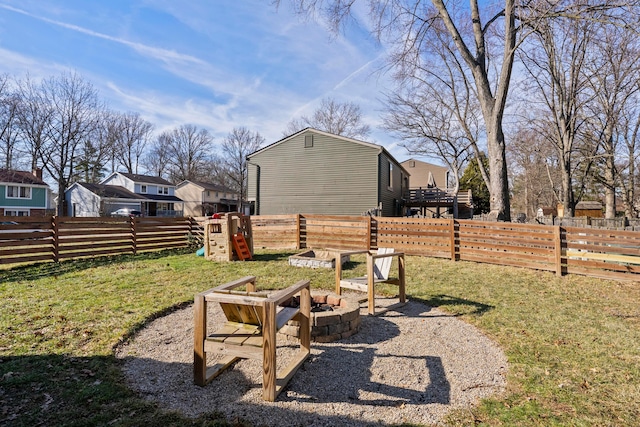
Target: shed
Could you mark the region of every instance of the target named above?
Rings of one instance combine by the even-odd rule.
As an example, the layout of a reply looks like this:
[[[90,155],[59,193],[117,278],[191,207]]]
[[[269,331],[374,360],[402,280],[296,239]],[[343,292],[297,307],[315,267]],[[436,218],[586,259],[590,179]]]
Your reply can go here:
[[[581,216],[585,216],[595,218],[599,218],[603,217],[603,206],[601,202],[595,201],[582,201],[577,203],[574,210],[574,216],[578,217]]]

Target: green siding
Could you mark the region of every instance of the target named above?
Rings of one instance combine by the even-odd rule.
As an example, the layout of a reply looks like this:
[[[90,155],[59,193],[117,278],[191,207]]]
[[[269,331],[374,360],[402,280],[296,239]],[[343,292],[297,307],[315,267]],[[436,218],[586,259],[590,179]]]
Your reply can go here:
[[[379,187],[379,198],[382,203],[382,216],[395,216],[402,215],[399,206],[402,196],[402,173],[400,165],[395,161],[390,158],[383,153],[381,153],[379,157],[380,178]],[[393,164],[393,170],[392,189],[389,189],[389,163]]]
[[[36,208],[42,209],[46,208],[46,188],[31,188],[32,195],[32,199],[24,199],[14,198],[6,199],[6,185],[0,185],[0,206],[5,207],[13,207]],[[25,186],[21,184],[15,184],[18,185]]]
[[[250,156],[249,162],[260,167],[249,168],[249,197],[256,197],[259,204],[259,213],[264,215],[298,213],[345,214],[358,215],[378,205],[378,148],[308,131],[291,138]],[[313,134],[313,146],[305,149],[305,135]]]

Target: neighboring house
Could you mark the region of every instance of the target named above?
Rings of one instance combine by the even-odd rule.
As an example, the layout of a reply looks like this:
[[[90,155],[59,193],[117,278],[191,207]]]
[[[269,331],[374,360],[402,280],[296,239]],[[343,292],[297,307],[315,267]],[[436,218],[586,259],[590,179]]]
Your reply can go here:
[[[110,185],[121,186],[138,195],[143,199],[140,210],[146,216],[183,216],[183,200],[175,195],[175,185],[160,177],[125,173],[119,172],[114,172],[102,181],[101,184]]]
[[[402,216],[402,195],[408,183],[408,173],[384,147],[374,144],[307,128],[259,150],[247,156],[248,166],[248,200],[255,203],[255,215],[300,213],[359,215],[381,209],[376,213],[386,216]]]
[[[50,199],[51,195],[49,187],[42,179],[42,169],[37,169],[32,172],[4,169],[0,169],[0,215],[9,216],[45,216],[50,205]]]
[[[446,167],[432,164],[411,158],[402,162],[402,166],[410,173],[411,179],[409,190],[405,195],[405,206],[409,209],[408,214],[419,214],[425,217],[431,216],[439,217],[445,214],[452,215],[457,218],[471,218],[473,214],[472,194],[470,190],[460,192],[454,197],[453,189],[449,188],[450,178],[450,170]]]
[[[411,177],[410,188],[414,189],[419,188],[438,188],[445,191],[449,186],[449,178],[450,170],[446,167],[428,163],[411,158],[402,162],[401,165],[409,172]]]
[[[209,216],[215,213],[222,212],[229,212],[238,211],[240,204],[240,195],[227,187],[205,182],[186,180],[176,185],[175,195],[184,201],[184,216]]]
[[[123,208],[131,210],[135,210],[142,211],[142,204],[148,200],[136,194],[121,186],[113,185],[82,183],[78,182],[72,185],[65,193],[68,204],[68,211],[66,215],[76,217],[89,217],[108,216],[113,212]]]

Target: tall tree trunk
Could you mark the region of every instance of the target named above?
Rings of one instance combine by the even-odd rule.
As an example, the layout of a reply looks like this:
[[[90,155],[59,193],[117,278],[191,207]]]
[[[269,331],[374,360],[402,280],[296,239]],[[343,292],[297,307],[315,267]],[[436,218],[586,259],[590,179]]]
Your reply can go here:
[[[560,163],[561,168],[560,169],[562,180],[562,195],[563,213],[563,217],[574,217],[574,195],[572,187],[571,170],[571,165],[569,157],[563,159]]]
[[[615,163],[613,156],[608,156],[605,161],[604,179],[605,183],[605,218],[610,219],[616,217],[616,197],[615,192],[616,186]]]

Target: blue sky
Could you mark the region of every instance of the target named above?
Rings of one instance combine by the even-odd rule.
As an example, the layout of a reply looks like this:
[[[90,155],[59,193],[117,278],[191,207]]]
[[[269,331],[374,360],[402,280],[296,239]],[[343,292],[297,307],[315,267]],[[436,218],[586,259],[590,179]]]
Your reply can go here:
[[[278,9],[268,0],[192,0],[186,1],[164,0],[0,0],[0,72],[22,77],[28,72],[33,78],[48,77],[66,71],[75,71],[93,84],[110,107],[118,111],[135,111],[154,124],[157,133],[186,123],[209,129],[218,144],[235,127],[244,126],[261,134],[270,143],[279,140],[287,124],[292,118],[311,114],[325,97],[358,104],[373,131],[368,141],[384,145],[400,162],[410,156],[395,143],[394,138],[379,129],[382,91],[391,88],[388,76],[375,72],[383,66],[385,49],[374,41],[363,26],[354,23],[341,36],[333,37],[322,22],[304,20],[292,14],[287,0]]]

